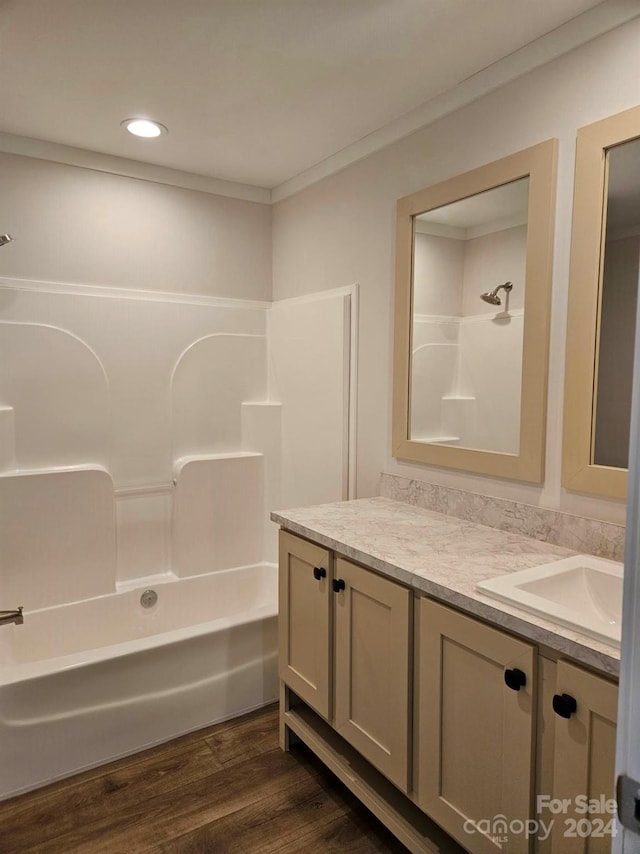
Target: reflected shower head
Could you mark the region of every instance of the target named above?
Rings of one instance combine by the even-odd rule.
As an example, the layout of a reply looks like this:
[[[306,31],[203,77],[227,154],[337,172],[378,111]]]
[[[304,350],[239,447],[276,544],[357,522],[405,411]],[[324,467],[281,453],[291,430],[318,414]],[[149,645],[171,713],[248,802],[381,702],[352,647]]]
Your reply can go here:
[[[512,282],[507,282],[497,287],[493,291],[484,293],[480,295],[481,300],[493,305],[502,305],[501,298],[497,294],[499,290],[504,289],[508,293],[512,290],[513,286]]]
[[[4,234],[0,235],[0,246],[3,246],[8,243],[13,242],[13,238],[8,234]]]

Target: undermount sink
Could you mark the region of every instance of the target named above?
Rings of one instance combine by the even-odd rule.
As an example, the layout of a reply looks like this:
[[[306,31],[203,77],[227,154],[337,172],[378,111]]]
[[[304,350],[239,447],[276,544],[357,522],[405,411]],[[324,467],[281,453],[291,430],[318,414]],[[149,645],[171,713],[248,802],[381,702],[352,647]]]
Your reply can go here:
[[[548,564],[527,569],[480,582],[476,588],[487,595],[542,616],[553,622],[575,628],[583,633],[616,645],[620,644],[621,628],[623,564],[586,555],[578,555]]]

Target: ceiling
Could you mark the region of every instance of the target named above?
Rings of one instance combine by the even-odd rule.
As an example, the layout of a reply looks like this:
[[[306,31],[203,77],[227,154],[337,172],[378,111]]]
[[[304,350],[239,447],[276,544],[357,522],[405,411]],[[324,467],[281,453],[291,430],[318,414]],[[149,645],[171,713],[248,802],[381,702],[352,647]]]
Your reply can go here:
[[[599,4],[593,0],[271,0],[0,0],[0,132],[50,141],[258,187],[273,188],[343,150],[504,57]],[[154,140],[134,139],[119,126],[123,119],[136,116],[153,117],[168,127],[169,134]]]
[[[416,218],[420,221],[441,224],[464,230],[503,220],[516,220],[526,222],[529,192],[529,178],[525,177],[471,196],[421,214]]]

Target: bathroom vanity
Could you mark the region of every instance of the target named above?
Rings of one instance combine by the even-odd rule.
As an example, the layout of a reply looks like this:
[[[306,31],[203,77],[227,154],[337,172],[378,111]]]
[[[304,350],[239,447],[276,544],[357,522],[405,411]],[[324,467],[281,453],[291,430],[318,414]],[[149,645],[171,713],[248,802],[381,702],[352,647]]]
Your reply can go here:
[[[481,580],[570,557],[569,550],[380,497],[271,514],[280,527],[280,583],[279,674],[281,682],[280,739],[285,750],[294,736],[302,740],[412,851],[547,852],[560,853],[610,851],[612,815],[606,811],[613,794],[618,648],[490,598],[476,588]],[[601,800],[595,812],[582,814],[578,795]],[[556,814],[557,799],[569,799],[567,810]]]

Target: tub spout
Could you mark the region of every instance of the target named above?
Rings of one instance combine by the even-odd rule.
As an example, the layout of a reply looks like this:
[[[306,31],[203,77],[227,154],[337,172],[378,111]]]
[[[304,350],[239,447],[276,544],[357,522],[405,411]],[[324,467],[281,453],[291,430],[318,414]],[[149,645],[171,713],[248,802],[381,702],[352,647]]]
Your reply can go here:
[[[13,623],[17,625],[23,624],[24,620],[23,613],[23,606],[19,606],[16,610],[0,610],[0,625]]]

